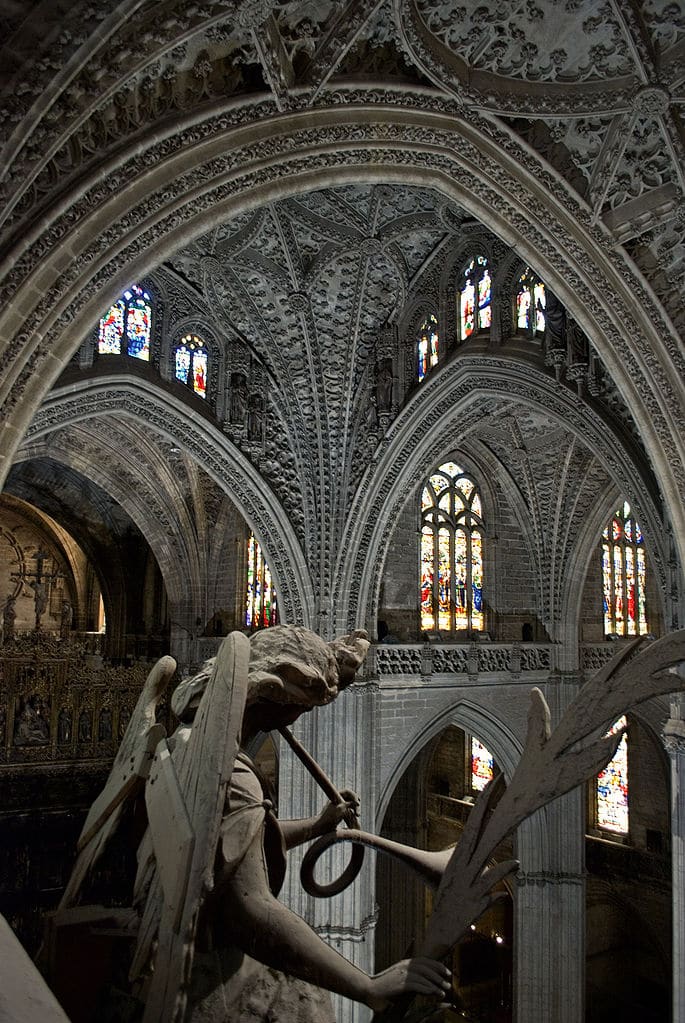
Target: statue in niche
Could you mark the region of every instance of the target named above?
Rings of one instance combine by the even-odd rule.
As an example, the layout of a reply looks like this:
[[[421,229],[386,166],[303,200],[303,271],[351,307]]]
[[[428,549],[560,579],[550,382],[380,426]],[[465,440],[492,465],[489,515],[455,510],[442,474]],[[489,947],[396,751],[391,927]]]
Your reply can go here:
[[[257,443],[261,443],[263,438],[263,398],[261,394],[255,393],[250,396],[248,405],[247,434],[248,440]]]
[[[247,379],[244,373],[235,372],[231,374],[229,411],[230,423],[237,425],[244,425],[247,408]]]
[[[78,902],[80,887],[112,834],[124,794],[133,792],[125,766],[157,746],[145,791],[150,823],[139,848],[133,904],[137,911],[137,934],[129,975],[144,1004],[141,1023],[259,1021],[263,1023],[329,1023],[333,1019],[325,990],[341,993],[382,1012],[392,1005],[392,1021],[432,1019],[449,990],[448,971],[440,963],[498,897],[495,888],[519,867],[515,859],[490,866],[496,847],[530,815],[599,772],[615,753],[624,730],[601,736],[602,726],[620,717],[627,707],[685,686],[685,680],[668,669],[685,661],[685,629],[656,641],[637,640],[639,652],[628,661],[621,652],[579,691],[553,732],[544,694],[532,689],[526,745],[506,788],[501,775],[487,786],[472,809],[457,847],[425,853],[357,829],[357,799],[351,791],[337,789],[287,730],[307,710],[330,703],[352,680],[369,646],[365,633],[356,632],[328,644],[306,629],[280,625],[249,637],[235,632],[225,639],[216,658],[176,688],[171,705],[182,724],[167,742],[153,712],[176,668],[173,659],[162,657],[149,676],[106,785],[84,825],[80,855],[53,924],[60,927],[60,913]],[[314,838],[302,864],[302,883],[311,895],[339,894],[359,870],[347,868],[339,880],[323,887],[312,879],[316,858],[341,840],[385,852],[413,867],[437,893],[418,955],[371,978],[339,955],[275,897],[285,875],[284,851]],[[245,748],[253,737],[272,728],[279,732],[330,798],[322,812],[307,820],[279,821]],[[407,1005],[406,999],[417,995],[428,1003]]]
[[[84,743],[92,741],[92,727],[91,714],[89,710],[83,709],[80,714],[78,725],[78,741]]]
[[[103,742],[112,740],[112,712],[107,706],[100,711],[98,723],[98,741]]]
[[[125,733],[131,718],[131,714],[128,708],[125,707],[120,709],[118,720],[118,736],[119,740],[123,739]]]
[[[59,745],[65,745],[71,743],[72,731],[72,719],[70,710],[66,708],[61,708],[58,715],[57,734],[57,741]]]
[[[14,636],[15,622],[17,616],[16,609],[16,598],[12,595],[8,596],[3,609],[3,641],[6,642]]]
[[[64,600],[62,604],[60,622],[60,637],[67,640],[70,636],[73,623],[73,609],[70,601]]]
[[[47,711],[44,703],[39,696],[35,694],[27,698],[19,697],[19,714],[15,717],[14,732],[14,746],[43,746],[49,743],[49,723],[47,719]]]
[[[548,287],[545,292],[545,332],[544,341],[546,350],[566,349],[566,313],[565,308],[553,292]]]
[[[387,412],[391,411],[392,403],[393,381],[393,367],[391,358],[382,358],[377,365],[377,380],[376,393],[377,407],[379,412]]]

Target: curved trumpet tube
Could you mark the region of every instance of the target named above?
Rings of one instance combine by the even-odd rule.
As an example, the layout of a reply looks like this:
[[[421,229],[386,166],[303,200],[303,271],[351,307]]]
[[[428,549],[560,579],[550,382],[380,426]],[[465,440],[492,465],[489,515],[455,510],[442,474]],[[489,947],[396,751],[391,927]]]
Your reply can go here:
[[[354,879],[346,880],[347,870],[338,881],[328,885],[319,885],[314,878],[314,871],[318,860],[324,852],[333,846],[342,842],[348,842],[374,849],[391,857],[402,863],[421,877],[424,883],[429,887],[437,889],[447,864],[453,852],[452,848],[434,852],[421,850],[359,830],[349,829],[338,831],[320,838],[309,848],[303,859],[300,875],[303,888],[311,895],[322,897],[338,894]]]

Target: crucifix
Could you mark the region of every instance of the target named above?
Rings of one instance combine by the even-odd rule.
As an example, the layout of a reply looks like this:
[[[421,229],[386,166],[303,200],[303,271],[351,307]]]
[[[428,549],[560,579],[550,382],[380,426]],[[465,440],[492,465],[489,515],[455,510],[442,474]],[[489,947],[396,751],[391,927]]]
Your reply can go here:
[[[28,584],[34,591],[35,619],[35,631],[39,632],[41,628],[41,619],[47,607],[49,588],[50,583],[58,578],[62,578],[64,574],[58,571],[48,572],[44,570],[44,562],[52,556],[46,551],[39,549],[34,556],[36,563],[36,571],[30,572],[25,570],[19,573],[12,573],[12,576],[28,582]]]

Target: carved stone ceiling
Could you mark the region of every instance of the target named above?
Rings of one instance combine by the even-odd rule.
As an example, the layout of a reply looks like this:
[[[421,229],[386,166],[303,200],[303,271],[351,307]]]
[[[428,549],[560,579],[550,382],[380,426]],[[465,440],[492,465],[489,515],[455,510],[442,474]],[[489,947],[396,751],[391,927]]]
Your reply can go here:
[[[676,321],[683,319],[679,298],[685,278],[685,176],[683,112],[685,101],[685,7],[674,0],[447,0],[217,0],[203,3],[157,0],[137,4],[134,17],[112,0],[95,4],[51,0],[32,4],[1,0],[0,19],[5,42],[0,63],[3,87],[0,121],[4,143],[0,158],[7,217],[45,201],[87,165],[100,161],[126,136],[176,111],[189,110],[227,96],[244,97],[269,90],[279,110],[315,105],[325,92],[329,102],[345,81],[367,88],[371,103],[376,85],[431,86],[469,108],[493,117],[521,136],[565,178],[645,272]]]
[[[436,267],[442,248],[465,218],[456,207],[447,207],[439,195],[428,190],[394,187],[346,186],[287,199],[223,225],[179,253],[160,270],[170,288],[181,285],[199,295],[218,336],[228,340],[231,369],[249,371],[256,361],[273,384],[266,388],[277,425],[270,427],[274,461],[281,461],[284,435],[298,464],[298,475],[309,483],[309,492],[328,512],[323,521],[341,521],[340,509],[350,497],[367,462],[365,421],[372,399],[377,342],[384,328],[402,313],[412,284]],[[275,486],[280,475],[268,460],[262,467]],[[302,515],[302,507],[289,509],[296,524]],[[319,477],[313,478],[311,467],[319,465]],[[279,494],[287,504],[288,493]]]

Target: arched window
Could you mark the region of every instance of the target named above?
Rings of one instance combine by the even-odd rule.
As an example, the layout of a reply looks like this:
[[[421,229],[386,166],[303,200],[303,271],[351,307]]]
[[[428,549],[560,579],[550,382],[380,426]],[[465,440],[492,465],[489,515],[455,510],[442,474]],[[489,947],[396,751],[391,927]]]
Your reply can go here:
[[[442,630],[451,632],[461,629],[483,630],[484,626],[483,599],[483,542],[484,536],[481,499],[474,481],[454,462],[446,462],[437,468],[426,482],[421,495],[421,628],[425,631]]]
[[[614,757],[597,777],[595,789],[595,824],[598,828],[627,835],[629,829],[628,798],[628,748],[627,733],[624,732]],[[609,735],[627,727],[627,719],[623,716],[609,729]]]
[[[466,268],[463,275],[463,282],[458,301],[459,305],[458,316],[460,335],[462,341],[481,329],[488,329],[491,325],[492,316],[491,301],[491,277],[487,259],[483,256],[476,256]]]
[[[546,302],[544,285],[528,267],[520,278],[518,283],[516,297],[516,330],[532,333],[544,332],[545,326],[545,312]]]
[[[274,590],[270,571],[264,558],[259,544],[251,532],[248,541],[245,624],[249,628],[262,628],[278,624],[278,611],[276,594]]]
[[[439,355],[438,321],[435,315],[431,314],[423,322],[420,328],[417,346],[418,362],[418,381],[422,381],[430,369],[437,364]]]
[[[136,284],[133,284],[99,321],[98,353],[102,355],[112,354],[117,355],[123,354],[146,361],[150,361],[150,352],[152,317],[151,299],[148,293]]]
[[[195,334],[187,334],[181,340],[174,350],[174,370],[176,379],[189,386],[202,398],[206,397],[208,361],[208,354],[205,342]]]
[[[626,501],[615,512],[603,533],[602,550],[603,600],[605,633],[623,636],[645,634],[648,630],[646,611],[646,561],[643,537],[640,527],[631,513],[630,505]]]

